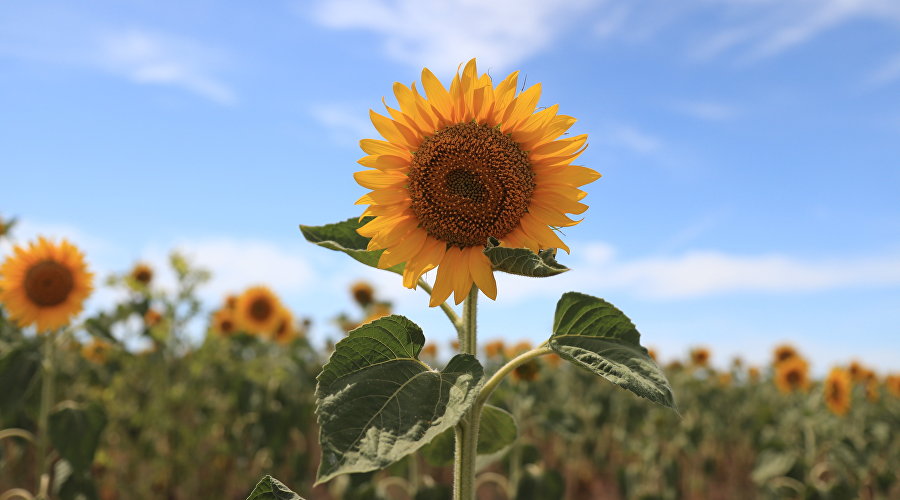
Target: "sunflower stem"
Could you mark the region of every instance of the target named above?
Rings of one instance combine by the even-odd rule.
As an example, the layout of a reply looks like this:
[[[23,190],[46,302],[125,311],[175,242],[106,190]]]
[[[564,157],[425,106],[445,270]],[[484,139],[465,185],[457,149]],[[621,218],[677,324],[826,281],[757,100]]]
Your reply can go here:
[[[454,480],[454,500],[475,500],[475,469],[477,453],[477,446],[481,412],[481,408],[475,404],[460,421],[455,429]],[[473,285],[463,305],[462,327],[459,338],[460,352],[466,354],[475,355],[477,351],[477,306],[478,288]]]
[[[37,432],[38,448],[36,457],[37,463],[37,500],[48,498],[49,477],[47,467],[47,454],[49,446],[49,433],[48,424],[50,408],[53,404],[55,372],[53,362],[54,352],[55,332],[48,332],[44,337],[42,367],[41,394]]]

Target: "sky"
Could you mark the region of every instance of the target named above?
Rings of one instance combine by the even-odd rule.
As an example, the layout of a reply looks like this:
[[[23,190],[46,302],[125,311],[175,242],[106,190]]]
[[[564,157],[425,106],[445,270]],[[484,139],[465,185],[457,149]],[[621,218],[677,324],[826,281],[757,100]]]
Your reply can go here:
[[[213,309],[225,294],[259,283],[270,285],[297,314],[313,318],[315,342],[340,334],[330,319],[353,308],[346,288],[357,279],[370,279],[397,310],[422,326],[428,338],[446,345],[454,333],[438,309],[428,309],[425,293],[403,289],[397,275],[363,267],[347,257],[304,242],[297,225],[320,225],[360,215],[354,201],[367,191],[354,182],[361,138],[378,138],[367,112],[392,103],[391,84],[416,82],[426,66],[447,83],[460,64],[475,56],[480,70],[500,79],[518,69],[529,84],[542,82],[541,106],[560,104],[560,112],[578,118],[570,133],[589,135],[589,147],[578,161],[604,174],[586,189],[584,222],[563,232],[572,253],[558,257],[572,271],[546,280],[500,276],[498,301],[480,300],[479,338],[542,341],[549,337],[556,300],[571,289],[605,298],[625,312],[664,361],[684,356],[692,346],[708,346],[720,367],[736,355],[755,363],[767,362],[774,344],[791,341],[809,358],[816,373],[856,358],[886,372],[900,369],[900,5],[895,0],[495,0],[190,1],[100,0],[86,2],[2,0],[0,12],[0,217],[21,219],[15,238],[21,244],[38,234],[68,238],[85,250],[92,269],[100,276],[126,271],[140,259],[163,270],[166,254],[177,247],[215,275],[200,294]],[[116,294],[102,289],[89,300],[90,311],[113,303]]]

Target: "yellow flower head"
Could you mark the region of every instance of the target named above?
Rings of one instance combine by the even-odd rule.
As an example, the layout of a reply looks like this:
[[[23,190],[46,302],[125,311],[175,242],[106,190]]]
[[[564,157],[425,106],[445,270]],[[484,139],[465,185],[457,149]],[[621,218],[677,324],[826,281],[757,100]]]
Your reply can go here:
[[[80,250],[65,239],[57,245],[40,236],[37,241],[30,243],[27,247],[16,246],[0,267],[0,300],[8,310],[11,319],[24,326],[35,324],[39,333],[62,327],[82,310],[84,300],[91,294],[93,274],[88,272],[84,257]]]
[[[237,305],[238,295],[230,294],[225,297],[224,303],[224,308],[234,310]]]
[[[374,288],[367,282],[363,281],[359,281],[351,285],[350,291],[354,299],[360,306],[364,308],[370,305],[374,300]]]
[[[511,374],[513,381],[530,382],[535,381],[539,375],[541,367],[536,359],[533,359],[521,364],[512,370]]]
[[[98,338],[94,338],[90,343],[82,347],[82,356],[90,362],[101,365],[105,363],[108,357],[108,355],[111,349],[111,345],[107,342]]]
[[[288,344],[300,336],[293,315],[287,307],[281,307],[279,311],[279,318],[278,325],[272,333],[272,340],[282,345]]]
[[[432,342],[428,342],[430,343],[425,344],[421,352],[421,356],[433,359],[437,358],[438,349],[437,344]]]
[[[776,365],[775,384],[782,393],[789,393],[800,390],[806,391],[810,384],[808,373],[808,363],[803,359],[799,357],[793,357]]]
[[[282,306],[279,299],[268,287],[262,286],[250,287],[239,296],[235,309],[235,315],[238,327],[249,333],[267,335],[273,333],[278,326],[280,317],[278,313]]]
[[[148,309],[144,315],[144,321],[146,326],[151,328],[157,325],[161,322],[162,318],[162,314],[155,309]]]
[[[237,331],[238,327],[234,312],[232,309],[224,308],[214,312],[212,319],[212,325],[211,325],[213,333],[222,337],[229,337]]]
[[[885,381],[885,385],[889,393],[898,398],[900,398],[900,374],[891,374],[886,377]]]
[[[835,415],[845,415],[849,410],[851,403],[851,375],[845,370],[837,367],[832,369],[825,381],[824,386],[824,398],[827,406]]]
[[[760,378],[760,371],[759,367],[753,366],[749,366],[747,373],[749,381],[754,382],[758,382]]]
[[[783,344],[776,346],[773,352],[773,364],[776,365],[780,364],[780,363],[799,356],[798,352],[795,347],[789,344]]]
[[[385,140],[365,139],[359,144],[367,155],[358,162],[369,169],[355,174],[358,183],[371,191],[356,202],[368,206],[362,215],[375,217],[357,231],[370,239],[368,250],[384,250],[377,265],[385,269],[405,262],[403,285],[412,289],[423,272],[438,268],[429,306],[438,306],[453,293],[457,305],[466,297],[473,284],[494,300],[497,290],[490,261],[482,252],[490,236],[499,240],[502,246],[534,250],[559,248],[570,251],[553,229],[578,224],[565,214],[582,214],[588,207],[580,202],[587,193],[578,188],[601,177],[595,170],[570,164],[585,149],[586,135],[560,137],[576,122],[574,118],[558,114],[558,104],[536,111],[542,85],[538,84],[516,95],[518,71],[495,85],[488,74],[478,75],[474,58],[454,78],[448,91],[427,68],[422,71],[423,96],[416,87],[395,83],[393,89],[400,109],[386,106],[389,117],[370,111],[371,122]]]
[[[130,276],[135,282],[145,287],[151,283],[154,275],[152,268],[148,265],[143,263],[139,263],[131,270]]]
[[[647,351],[648,356],[655,361],[659,361],[657,359],[657,354],[656,350],[652,348],[648,348]]]
[[[485,355],[490,359],[504,355],[505,344],[503,340],[498,339],[487,343],[484,346]]]
[[[511,359],[532,349],[532,345],[528,340],[523,340],[513,345],[508,347],[505,352],[506,357]]]
[[[709,364],[710,352],[707,348],[702,347],[698,347],[691,350],[690,353],[691,362],[694,366],[699,367],[705,367]]]

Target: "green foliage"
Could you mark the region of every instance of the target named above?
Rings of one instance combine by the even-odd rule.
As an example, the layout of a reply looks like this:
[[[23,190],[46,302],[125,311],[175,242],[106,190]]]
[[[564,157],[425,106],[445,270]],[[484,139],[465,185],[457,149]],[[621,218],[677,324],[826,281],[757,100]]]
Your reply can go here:
[[[103,408],[96,404],[86,405],[79,405],[73,402],[66,402],[56,411],[49,415],[49,434],[53,445],[64,459],[70,463],[76,473],[84,472],[90,467],[100,440],[100,436],[106,424],[106,416]]]
[[[364,325],[352,331],[336,345],[334,352],[318,378],[316,411],[321,429],[322,458],[317,483],[322,483],[337,475],[352,472],[363,472],[380,469],[415,451],[446,430],[454,426],[472,404],[483,381],[483,369],[475,357],[470,355],[455,355],[443,371],[435,371],[419,360],[418,355],[426,341],[421,329],[405,317],[393,315]]]
[[[299,495],[291,490],[278,480],[269,475],[267,475],[260,480],[247,498],[247,500],[304,500]]]
[[[41,357],[39,339],[23,339],[21,343],[15,345],[3,346],[0,355],[0,400],[0,423],[9,418],[22,404],[25,399],[35,388],[40,379]]]
[[[495,406],[487,405],[483,408],[480,424],[477,449],[479,469],[500,458],[515,442],[518,431],[515,419],[509,412]],[[455,442],[454,432],[451,428],[438,436],[422,449],[423,456],[432,464],[438,466],[447,466],[452,464]]]
[[[673,393],[662,371],[639,343],[640,335],[634,325],[621,311],[602,299],[575,292],[565,293],[558,303],[555,315],[553,331],[549,344],[561,357],[593,372],[637,395],[669,408],[675,409]]]
[[[345,253],[356,260],[370,267],[376,267],[383,250],[371,251],[366,250],[370,239],[357,234],[357,230],[374,218],[366,217],[361,220],[357,218],[352,218],[341,222],[319,226],[312,226],[300,225],[300,229],[304,237],[310,242],[325,248]],[[400,264],[386,270],[397,273],[402,273],[405,264]]]
[[[508,248],[499,246],[499,241],[494,238],[490,238],[485,249],[484,253],[490,260],[494,269],[506,273],[530,277],[548,277],[557,275],[570,270],[555,260],[556,250],[552,249],[541,250],[537,255],[531,250],[523,248]]]

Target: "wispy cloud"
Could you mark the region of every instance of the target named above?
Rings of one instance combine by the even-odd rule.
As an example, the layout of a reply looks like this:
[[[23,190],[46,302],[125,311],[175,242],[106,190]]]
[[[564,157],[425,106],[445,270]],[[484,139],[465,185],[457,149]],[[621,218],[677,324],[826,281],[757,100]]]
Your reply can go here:
[[[609,126],[604,134],[601,135],[603,140],[614,146],[621,147],[630,151],[641,154],[649,154],[654,153],[660,150],[662,146],[662,141],[658,138],[650,133],[628,124],[615,124]]]
[[[234,91],[227,85],[212,75],[214,67],[220,65],[224,58],[222,54],[201,45],[191,40],[139,30],[119,31],[99,37],[96,64],[112,72],[126,77],[136,83],[180,87],[220,104],[234,104],[237,98]]]
[[[604,243],[582,245],[580,262],[572,263],[579,270],[536,284],[530,282],[541,280],[517,280],[503,275],[502,281],[516,281],[500,287],[507,296],[504,300],[514,300],[536,295],[556,295],[568,289],[580,289],[588,291],[606,292],[612,289],[624,291],[638,297],[657,300],[675,300],[707,297],[746,292],[764,294],[805,293],[841,289],[892,286],[900,286],[900,255],[886,255],[839,257],[828,259],[809,259],[777,254],[755,255],[738,255],[712,250],[693,250],[674,256],[658,256],[630,259],[620,258],[613,247]]]
[[[324,103],[316,105],[309,109],[310,115],[318,122],[331,131],[331,137],[337,143],[344,145],[356,144],[361,137],[375,137],[376,131],[370,121],[366,118],[368,115],[365,108],[356,107],[345,103]]]
[[[0,18],[0,55],[41,64],[67,66],[103,72],[143,85],[165,86],[184,90],[219,104],[229,105],[237,101],[236,92],[218,75],[229,65],[230,59],[226,53],[198,40],[150,29],[135,27],[128,29],[117,28],[115,23],[94,17],[87,13],[57,5],[53,7],[23,7],[18,16],[8,16],[9,20]]]
[[[596,2],[589,0],[498,0],[485,2],[465,0],[423,1],[417,0],[330,0],[316,2],[312,10],[313,19],[325,26],[337,29],[360,29],[383,35],[382,48],[387,56],[395,60],[419,67],[427,66],[441,72],[453,71],[461,62],[474,57],[495,68],[508,67],[546,48],[559,36],[567,25]]]
[[[673,103],[672,108],[677,111],[700,120],[717,122],[729,120],[735,118],[739,113],[738,109],[736,106],[720,102],[700,100],[693,100]]]
[[[900,54],[898,54],[886,61],[879,67],[869,75],[865,82],[866,85],[870,87],[878,87],[888,85],[897,81],[900,80]]]

